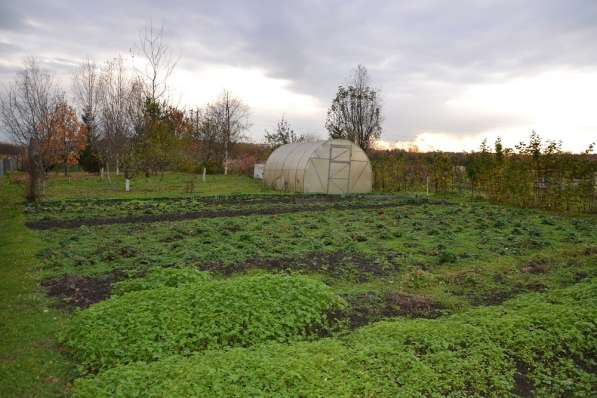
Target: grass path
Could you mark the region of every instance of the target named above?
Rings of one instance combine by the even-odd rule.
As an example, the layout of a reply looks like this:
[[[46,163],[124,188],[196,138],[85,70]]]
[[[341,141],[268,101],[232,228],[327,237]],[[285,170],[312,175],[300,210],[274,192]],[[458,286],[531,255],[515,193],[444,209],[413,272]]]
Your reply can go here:
[[[72,369],[68,362],[59,352],[53,337],[65,319],[63,314],[49,307],[49,302],[38,286],[39,273],[35,270],[36,262],[35,254],[42,244],[36,233],[25,228],[21,204],[22,196],[22,186],[9,183],[6,177],[0,177],[0,381],[0,397],[48,397],[65,395],[68,376]]]

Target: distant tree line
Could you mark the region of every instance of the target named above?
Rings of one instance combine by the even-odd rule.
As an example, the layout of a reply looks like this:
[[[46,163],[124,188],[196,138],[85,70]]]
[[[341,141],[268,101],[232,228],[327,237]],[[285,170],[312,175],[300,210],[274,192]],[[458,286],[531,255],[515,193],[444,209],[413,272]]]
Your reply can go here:
[[[228,172],[230,157],[235,145],[242,140],[249,125],[249,108],[244,102],[225,90],[220,97],[206,106],[188,111],[172,105],[168,99],[168,79],[177,64],[163,38],[163,29],[155,29],[150,23],[141,34],[139,44],[143,67],[135,67],[120,56],[110,59],[99,65],[89,58],[84,60],[73,77],[73,105],[69,103],[65,90],[59,86],[53,75],[41,67],[37,59],[29,58],[14,80],[0,97],[0,123],[11,134],[14,142],[25,149],[30,183],[27,196],[33,201],[42,193],[49,168],[61,165],[66,175],[70,165],[79,163],[84,170],[101,173],[110,182],[112,174],[122,172],[127,180],[132,173],[157,174],[169,169],[199,170],[205,167],[211,172]]]
[[[524,207],[531,207],[570,212],[597,212],[597,155],[593,154],[593,144],[582,154],[574,154],[562,151],[561,143],[553,142],[544,143],[538,134],[533,131],[528,142],[521,142],[513,148],[505,148],[498,137],[492,148],[484,140],[479,151],[471,153],[450,153],[440,152],[420,153],[400,151],[373,151],[371,156],[374,173],[374,189],[381,191],[429,191],[438,193],[459,192],[469,192],[474,196],[479,195],[487,198],[492,202]]]
[[[167,170],[179,170],[199,172],[204,169],[210,173],[247,172],[257,160],[263,160],[270,151],[284,144],[316,140],[313,136],[297,133],[283,115],[272,131],[265,131],[266,147],[256,145],[257,151],[238,153],[234,149],[245,139],[249,125],[249,107],[227,90],[207,106],[181,109],[171,103],[168,97],[168,81],[177,63],[164,39],[163,28],[156,29],[150,22],[141,33],[138,45],[140,59],[127,60],[120,55],[99,64],[89,58],[84,59],[73,76],[70,98],[51,73],[43,69],[36,57],[27,59],[22,69],[0,97],[0,123],[12,136],[14,142],[23,149],[26,168],[29,174],[28,199],[35,200],[44,190],[48,171],[59,167],[67,176],[70,166],[79,164],[83,170],[98,173],[110,183],[112,174],[123,173],[126,181],[135,173],[150,175],[160,174]],[[348,139],[367,151],[381,133],[382,115],[378,92],[370,86],[369,76],[365,67],[359,65],[345,85],[340,85],[329,109],[325,123],[330,138]]]

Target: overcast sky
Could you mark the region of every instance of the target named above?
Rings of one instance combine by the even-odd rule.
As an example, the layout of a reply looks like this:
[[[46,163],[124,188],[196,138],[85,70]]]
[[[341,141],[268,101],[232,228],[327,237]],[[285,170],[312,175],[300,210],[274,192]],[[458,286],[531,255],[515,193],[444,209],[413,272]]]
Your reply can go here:
[[[33,54],[69,88],[68,78],[86,54],[99,62],[119,54],[127,57],[136,51],[139,33],[147,21],[164,26],[167,42],[180,59],[171,80],[169,96],[180,107],[201,106],[217,97],[225,87],[251,106],[251,139],[260,142],[265,128],[272,128],[283,113],[297,132],[325,136],[325,114],[338,86],[358,63],[367,66],[374,86],[381,90],[385,117],[382,139],[389,145],[415,143],[422,149],[475,150],[484,136],[492,140],[499,134],[509,146],[527,137],[533,128],[546,138],[563,141],[566,149],[580,152],[597,139],[597,0],[509,0],[323,1],[214,1],[192,0],[170,1],[59,1],[0,0],[0,86],[13,79],[24,58]]]

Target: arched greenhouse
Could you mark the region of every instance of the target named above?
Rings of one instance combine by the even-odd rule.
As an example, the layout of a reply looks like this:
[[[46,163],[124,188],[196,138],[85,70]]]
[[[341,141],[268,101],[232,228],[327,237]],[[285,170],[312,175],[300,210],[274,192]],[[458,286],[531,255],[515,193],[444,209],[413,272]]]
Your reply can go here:
[[[294,143],[281,146],[272,153],[265,164],[264,177],[264,183],[275,189],[293,192],[314,193],[345,194],[354,193],[366,193],[371,191],[373,178],[371,165],[365,152],[359,147],[350,141],[338,139],[333,140],[302,143]]]

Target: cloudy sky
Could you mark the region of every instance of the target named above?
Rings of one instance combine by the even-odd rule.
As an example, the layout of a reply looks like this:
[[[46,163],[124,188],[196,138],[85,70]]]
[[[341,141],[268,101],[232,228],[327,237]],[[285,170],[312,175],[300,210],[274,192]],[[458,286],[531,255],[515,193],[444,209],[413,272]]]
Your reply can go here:
[[[170,82],[169,97],[182,108],[206,104],[227,88],[251,106],[251,139],[260,142],[265,128],[272,128],[283,114],[297,131],[325,137],[324,117],[338,84],[343,83],[358,63],[367,66],[374,86],[381,89],[385,116],[383,140],[389,146],[416,143],[421,149],[474,150],[485,136],[490,140],[501,135],[508,146],[525,139],[533,128],[548,139],[562,140],[566,149],[580,152],[597,139],[597,0],[466,0],[366,1],[344,0],[316,1],[208,1],[204,0],[154,1],[60,1],[0,0],[0,86],[13,79],[24,58],[33,54],[69,88],[69,77],[80,60],[88,54],[98,62],[122,53],[125,58],[136,51],[139,33],[148,20],[165,27],[167,41],[180,60]]]

